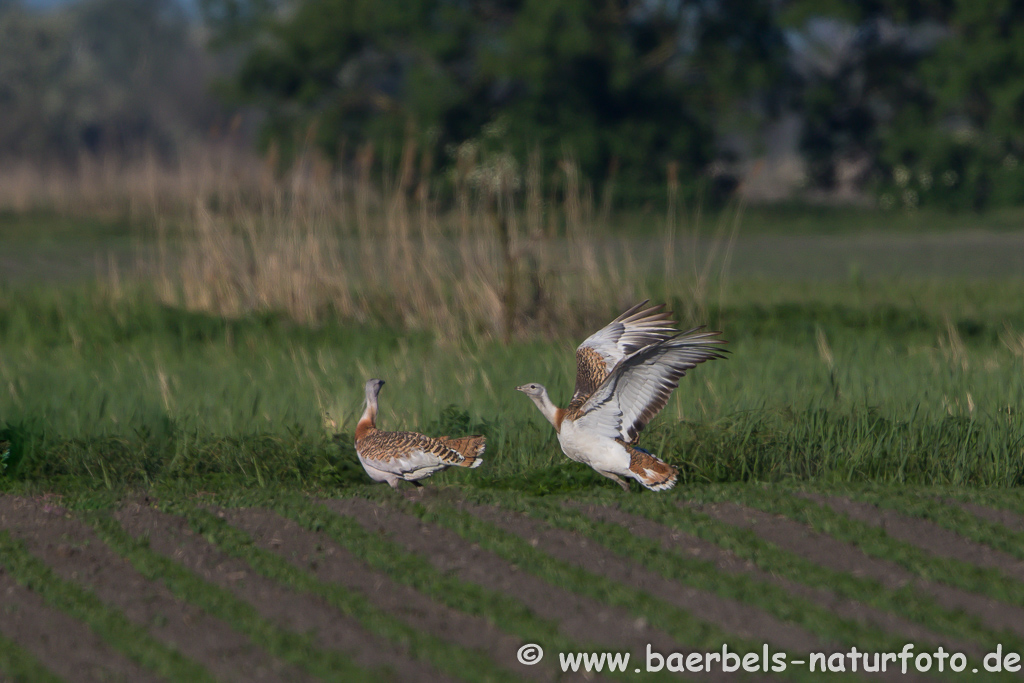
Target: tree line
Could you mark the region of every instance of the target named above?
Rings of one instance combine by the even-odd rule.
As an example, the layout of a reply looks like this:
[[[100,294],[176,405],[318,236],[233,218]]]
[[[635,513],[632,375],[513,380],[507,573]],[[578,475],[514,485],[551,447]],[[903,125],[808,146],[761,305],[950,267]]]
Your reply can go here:
[[[239,106],[260,113],[258,144],[276,149],[285,159],[312,145],[343,167],[369,144],[384,163],[396,163],[404,144],[434,150],[432,171],[441,179],[468,153],[480,160],[501,159],[519,170],[532,158],[552,177],[567,159],[595,186],[613,182],[622,201],[639,202],[664,194],[670,172],[686,192],[711,191],[725,197],[736,184],[737,158],[757,154],[781,117],[796,116],[808,187],[829,190],[847,173],[884,206],[932,205],[965,210],[1024,202],[1024,79],[1024,0],[594,0],[200,0],[200,17],[189,17],[173,0],[82,0],[63,12],[32,13],[13,0],[0,0],[0,151],[33,153],[154,138],[166,142],[209,125],[212,110],[193,89],[211,79],[221,109]]]

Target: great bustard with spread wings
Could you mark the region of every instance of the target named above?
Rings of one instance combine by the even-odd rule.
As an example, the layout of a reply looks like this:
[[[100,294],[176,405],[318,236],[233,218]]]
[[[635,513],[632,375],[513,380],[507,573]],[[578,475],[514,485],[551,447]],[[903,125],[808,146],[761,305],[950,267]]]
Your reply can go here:
[[[404,480],[420,486],[418,481],[450,466],[473,468],[480,466],[485,446],[485,437],[477,435],[451,439],[446,436],[433,438],[416,432],[389,432],[376,429],[376,417],[378,409],[378,396],[384,380],[372,379],[365,384],[366,404],[364,412],[357,424],[355,435],[355,445],[359,461],[372,480],[386,483],[397,489],[399,481]]]
[[[657,491],[671,489],[676,483],[677,469],[635,445],[637,435],[663,408],[686,371],[707,360],[724,357],[723,340],[715,338],[720,332],[704,331],[702,326],[681,334],[662,305],[644,309],[645,301],[626,311],[606,326],[586,339],[576,350],[577,375],[574,394],[567,408],[555,407],[543,385],[532,383],[516,387],[529,396],[556,430],[561,449],[570,459],[589,465],[599,473],[615,481],[628,491],[630,485],[619,476],[635,479],[648,488]]]

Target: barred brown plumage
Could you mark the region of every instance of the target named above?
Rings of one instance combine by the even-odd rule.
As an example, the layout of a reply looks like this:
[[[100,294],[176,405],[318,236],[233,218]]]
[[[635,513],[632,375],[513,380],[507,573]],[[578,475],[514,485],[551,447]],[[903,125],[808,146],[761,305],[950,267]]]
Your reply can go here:
[[[441,469],[451,466],[474,468],[482,464],[482,457],[485,447],[485,437],[478,435],[455,438],[443,437],[431,437],[415,432],[392,432],[377,430],[376,425],[377,399],[384,380],[372,379],[366,383],[366,408],[357,425],[355,445],[358,457],[368,475],[375,481],[385,481],[393,488],[397,488],[399,481],[404,480],[417,485],[419,480],[430,476]]]
[[[628,485],[619,475],[635,479],[651,490],[665,490],[675,485],[678,470],[633,444],[639,433],[663,408],[686,371],[707,360],[724,357],[723,340],[716,338],[719,332],[705,332],[701,326],[680,334],[663,305],[645,308],[645,301],[626,311],[606,326],[586,339],[576,350],[577,377],[574,394],[566,409],[556,407],[551,401],[544,386],[534,383],[517,387],[529,396],[555,428],[563,452],[570,458],[588,465],[628,490]]]

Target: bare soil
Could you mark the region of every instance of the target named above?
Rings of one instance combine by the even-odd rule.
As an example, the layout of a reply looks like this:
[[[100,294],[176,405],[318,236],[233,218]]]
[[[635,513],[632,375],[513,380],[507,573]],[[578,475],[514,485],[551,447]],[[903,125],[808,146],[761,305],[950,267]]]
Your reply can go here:
[[[964,510],[978,517],[994,523],[1001,524],[1012,531],[1019,533],[1024,533],[1024,516],[1014,512],[1007,510],[993,508],[968,502],[952,501],[947,500],[946,503],[959,505]]]
[[[753,562],[739,558],[735,554],[712,543],[670,527],[613,508],[601,506],[580,506],[591,518],[624,526],[634,533],[660,542],[665,549],[713,563],[722,572],[743,574],[759,581],[776,585],[793,595],[824,607],[841,617],[919,642],[926,642],[974,655],[983,656],[984,652],[973,644],[954,640],[931,631],[894,613],[881,610],[857,601],[841,597],[826,589],[812,587],[760,570]],[[746,509],[734,504],[721,504],[716,511],[704,510],[721,521],[734,525],[757,530],[762,539],[779,545],[771,538],[777,535],[769,515],[757,510]],[[767,529],[767,534],[759,533]]]
[[[158,639],[171,645],[190,658],[203,663],[220,681],[301,681],[308,680],[300,671],[267,655],[225,623],[175,598],[162,583],[147,580],[98,539],[89,527],[58,508],[26,498],[0,497],[0,518],[13,535],[26,543],[30,552],[43,561],[63,579],[81,584]]]
[[[557,623],[561,634],[582,644],[592,644],[597,649],[631,652],[631,658],[645,657],[647,643],[656,651],[664,653],[686,650],[685,646],[627,611],[605,605],[550,584],[521,570],[513,564],[446,529],[426,523],[410,515],[360,499],[322,501],[332,511],[354,517],[367,529],[383,534],[410,551],[422,555],[441,571],[450,572],[486,588],[515,598],[539,617]],[[728,680],[728,674],[704,674],[702,680]]]
[[[309,531],[271,511],[260,509],[225,509],[223,513],[228,522],[250,534],[258,546],[281,555],[296,566],[309,571],[322,581],[340,584],[364,595],[376,606],[398,616],[416,629],[470,648],[483,651],[493,660],[524,678],[536,680],[555,680],[555,669],[548,666],[523,666],[514,656],[523,642],[485,619],[460,612],[437,602],[369,567],[323,533]]]
[[[590,572],[646,592],[742,638],[759,643],[767,642],[776,648],[792,652],[821,651],[827,645],[799,627],[782,621],[751,606],[668,580],[637,563],[624,558],[585,538],[559,529],[553,529],[525,515],[494,507],[467,505],[466,509],[478,517],[529,540],[531,544],[563,562],[576,565]]]
[[[159,681],[160,679],[142,669],[119,652],[108,646],[84,624],[47,605],[39,595],[17,583],[4,569],[0,567],[0,593],[3,605],[0,609],[0,632],[32,654],[51,671],[70,683],[105,683],[109,681]]]
[[[806,493],[808,498],[824,504],[849,517],[883,529],[887,535],[915,546],[935,556],[996,569],[1015,579],[1024,581],[1024,561],[1000,551],[963,537],[930,521],[909,516],[869,503],[852,500],[843,496],[827,497]]]
[[[398,680],[447,682],[451,680],[412,658],[391,643],[367,632],[352,618],[342,613],[316,596],[294,591],[256,573],[244,561],[230,557],[190,530],[185,519],[142,505],[131,505],[115,515],[129,533],[135,537],[147,535],[151,549],[178,562],[212,583],[228,589],[236,596],[252,604],[262,616],[282,628],[298,633],[313,633],[319,648],[341,650],[360,665],[372,669],[392,670]]]
[[[62,579],[81,585],[155,638],[205,666],[220,681],[307,681],[313,678],[301,667],[276,659],[233,628],[186,601],[178,600],[162,582],[148,580],[97,538],[90,527],[51,498],[0,497],[0,528],[11,533]],[[598,651],[629,651],[642,662],[648,645],[660,652],[691,652],[694,648],[653,627],[634,610],[615,607],[548,582],[453,532],[388,506],[361,499],[322,500],[330,510],[348,517],[461,580],[507,595],[574,641]],[[284,630],[312,634],[318,647],[340,651],[364,667],[393,673],[395,680],[437,683],[453,680],[414,657],[404,646],[373,634],[355,620],[321,599],[260,576],[246,562],[229,557],[190,529],[183,518],[158,511],[148,499],[135,499],[114,514],[131,535],[148,537],[149,547],[252,605],[263,617]],[[595,674],[560,674],[552,651],[540,666],[526,668],[515,659],[522,640],[498,622],[455,610],[396,581],[388,571],[372,569],[322,532],[313,532],[265,509],[215,509],[227,522],[249,533],[257,547],[277,554],[322,581],[341,584],[414,628],[477,650],[516,676],[535,681],[602,680]],[[654,596],[736,636],[791,652],[828,651],[837,647],[800,627],[752,606],[672,581],[646,568],[640,558],[622,556],[593,541],[503,508],[471,504],[453,499],[461,509],[520,538],[555,559]],[[829,569],[873,579],[890,590],[908,586],[932,597],[943,607],[968,613],[995,630],[1006,629],[1024,638],[1024,610],[932,580],[922,579],[893,561],[868,556],[856,546],[816,532],[804,524],[732,503],[693,506],[725,523],[752,530],[760,538]],[[0,568],[0,632],[35,656],[57,675],[70,682],[155,681],[160,679],[105,643],[84,624],[53,607]],[[622,526],[634,534],[659,541],[664,549],[713,563],[717,570],[757,579],[819,604],[839,615],[907,638],[908,642],[936,644],[977,657],[987,652],[987,643],[957,642],[886,609],[879,609],[776,576],[710,542],[607,506],[577,505],[577,509],[593,519]],[[924,521],[841,498],[816,497],[819,502],[885,530],[889,534],[935,555],[998,569],[1014,579],[1024,579],[1024,569],[1016,559]],[[1024,532],[1024,518],[1011,512],[959,503],[968,512]],[[694,676],[701,680],[736,681],[732,674],[718,672]]]
[[[1006,629],[1024,637],[1024,610],[938,582],[921,579],[895,562],[870,556],[855,546],[814,531],[808,526],[783,517],[769,515],[753,509],[731,503],[699,505],[694,507],[724,521],[755,530],[758,536],[800,556],[837,571],[874,579],[890,590],[897,589],[909,584],[934,598],[939,605],[949,610],[960,610],[978,617],[987,625],[995,629]]]
[[[53,673],[70,682],[145,681],[160,681],[158,677],[146,671],[104,642],[85,624],[48,605],[38,593],[17,583],[4,567],[0,565],[0,614],[0,633],[17,643],[40,660]],[[57,507],[27,499],[0,495],[0,528],[9,531],[18,539],[25,518],[34,519],[37,526],[58,528],[66,522],[64,510]]]

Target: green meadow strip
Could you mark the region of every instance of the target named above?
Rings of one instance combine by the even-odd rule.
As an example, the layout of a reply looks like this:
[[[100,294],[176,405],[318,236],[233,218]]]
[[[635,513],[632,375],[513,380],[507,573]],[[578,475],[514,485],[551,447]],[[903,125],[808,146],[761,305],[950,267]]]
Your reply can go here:
[[[627,499],[620,503],[622,509],[715,544],[768,573],[815,588],[828,590],[840,597],[860,602],[884,612],[890,612],[922,625],[937,633],[985,645],[1002,640],[1005,634],[988,629],[980,619],[966,613],[944,609],[929,596],[920,593],[908,585],[891,591],[875,580],[829,569],[761,539],[752,530],[734,527],[695,510],[679,506],[675,500],[663,499],[652,501],[650,496],[643,499]]]
[[[235,630],[248,636],[254,644],[276,657],[293,664],[326,681],[365,681],[375,683],[386,678],[381,671],[369,671],[358,666],[340,652],[322,650],[316,646],[312,636],[283,630],[261,616],[251,604],[234,596],[230,591],[208,582],[175,561],[149,549],[147,541],[136,539],[126,532],[121,525],[106,513],[82,513],[103,540],[119,554],[130,562],[135,569],[148,579],[162,581],[177,598],[200,608],[209,614],[226,622]]]
[[[533,546],[526,540],[447,504],[433,502],[429,504],[398,504],[425,521],[452,530],[464,538],[498,555],[518,567],[555,586],[607,605],[621,608],[646,621],[695,651],[719,651],[726,642],[739,653],[760,652],[762,645],[738,637],[681,609],[665,603],[649,593],[638,590],[554,558]],[[817,680],[813,674],[789,668],[778,676],[794,680]]]
[[[906,642],[874,627],[839,617],[831,610],[788,592],[782,587],[743,575],[720,571],[713,562],[687,557],[680,553],[665,550],[658,541],[634,535],[623,526],[596,521],[575,510],[568,509],[556,503],[534,500],[527,504],[507,496],[500,496],[503,507],[526,513],[553,526],[590,538],[616,554],[638,563],[669,580],[755,607],[784,621],[796,624],[827,642],[855,645],[869,651],[898,651]]]
[[[998,571],[947,558],[938,558],[915,546],[892,538],[883,529],[848,517],[824,505],[793,495],[792,491],[765,490],[758,487],[729,487],[727,496],[734,500],[774,514],[781,514],[809,525],[815,530],[856,546],[870,556],[895,562],[924,579],[941,582],[960,589],[1024,608],[1024,583],[1013,581]]]
[[[1019,488],[1005,489],[969,489],[959,488],[955,490],[947,492],[946,496],[965,502],[969,502],[988,507],[1013,512],[1019,515],[1024,515],[1024,496]]]
[[[108,606],[90,591],[72,582],[61,579],[44,563],[29,552],[22,543],[12,538],[8,531],[0,531],[0,562],[18,582],[40,595],[47,604],[84,623],[109,645],[140,665],[171,681],[214,683],[215,679],[205,668],[151,636],[148,632],[131,622],[120,612]]]
[[[1008,528],[1001,524],[984,519],[958,507],[944,503],[930,495],[918,492],[901,491],[894,495],[873,491],[846,492],[848,496],[861,501],[873,503],[909,516],[925,519],[968,539],[1001,551],[1018,559],[1024,560],[1024,534]]]
[[[483,654],[419,631],[374,605],[362,595],[336,583],[323,582],[274,553],[258,548],[247,533],[233,526],[206,510],[194,508],[182,508],[192,529],[229,555],[244,560],[260,575],[285,585],[294,590],[317,595],[336,608],[357,620],[367,631],[391,641],[408,650],[412,657],[456,678],[476,682],[492,681],[513,683],[521,678],[498,666]]]
[[[38,659],[15,642],[0,634],[0,679],[4,680],[8,679],[16,683],[62,683],[62,679],[44,667]]]
[[[274,506],[276,511],[311,531],[323,531],[340,545],[374,569],[386,573],[390,579],[410,587],[432,599],[453,609],[484,618],[528,643],[540,643],[547,650],[564,652],[601,650],[596,645],[575,642],[559,634],[557,623],[539,617],[517,600],[434,568],[426,558],[403,549],[396,543],[363,528],[355,519],[334,513],[322,505],[301,498],[280,501]]]

